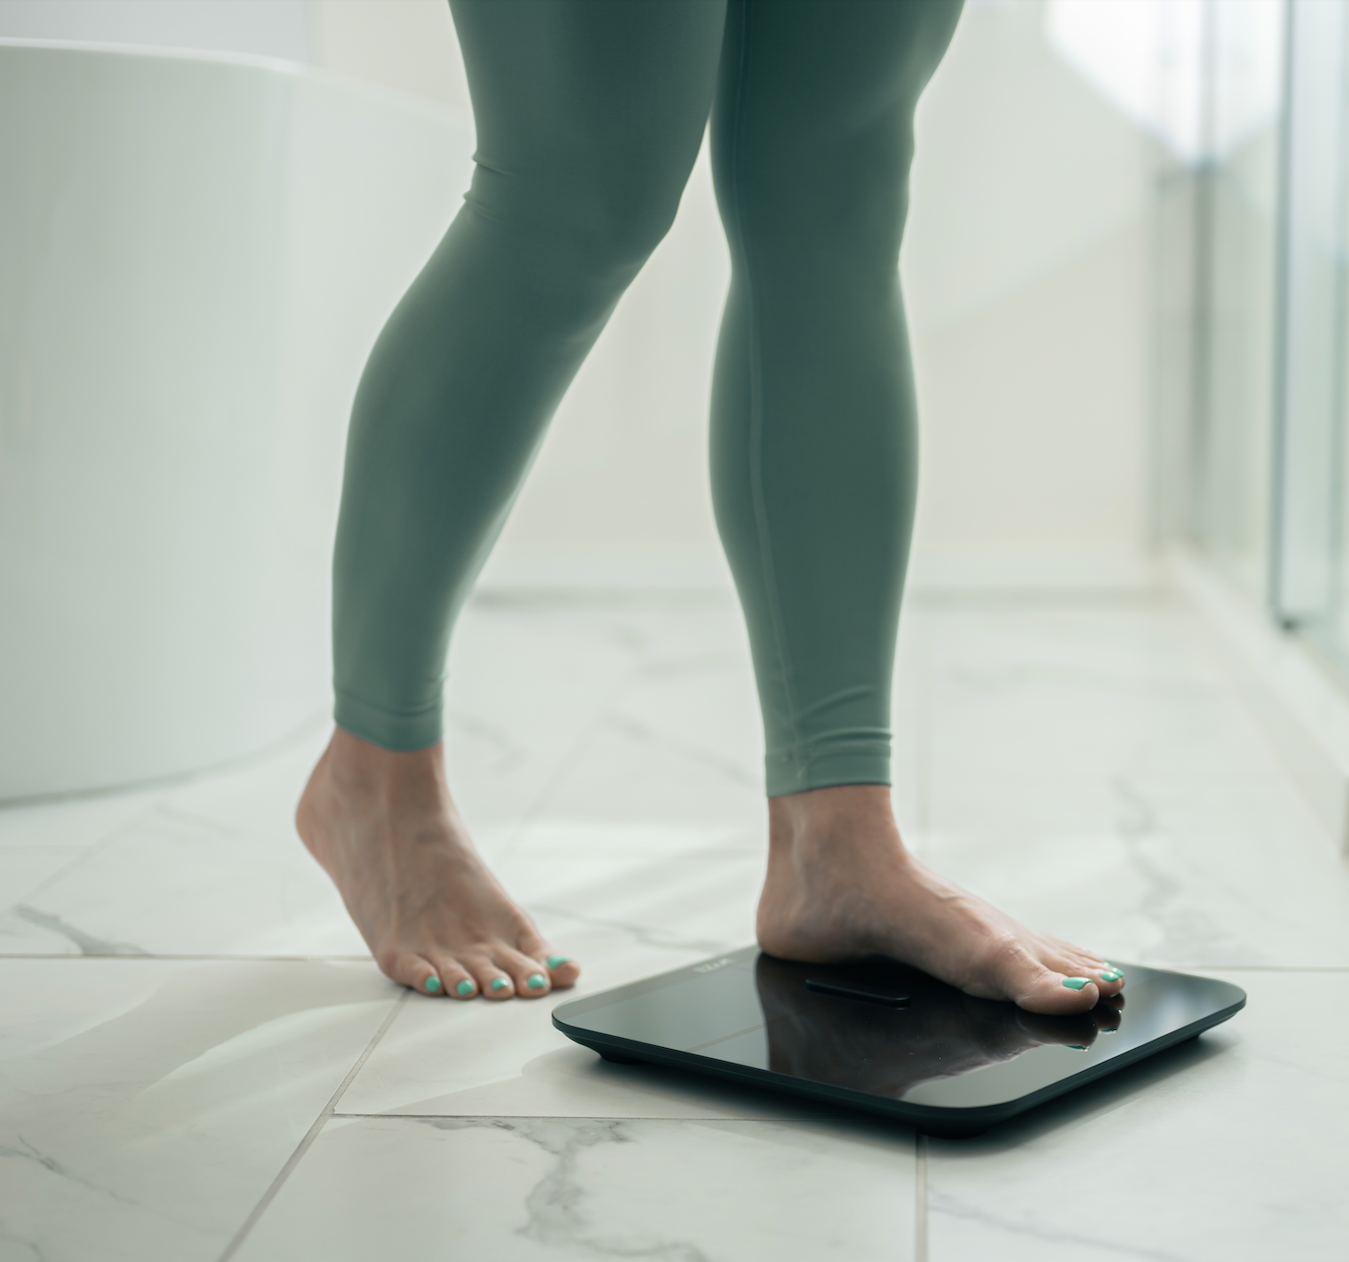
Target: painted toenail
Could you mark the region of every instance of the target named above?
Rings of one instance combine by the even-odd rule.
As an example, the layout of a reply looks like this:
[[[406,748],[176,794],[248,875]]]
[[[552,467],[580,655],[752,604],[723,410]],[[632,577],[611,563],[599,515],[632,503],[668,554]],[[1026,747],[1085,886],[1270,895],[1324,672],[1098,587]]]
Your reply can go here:
[[[1113,970],[1102,972],[1102,979],[1107,982],[1113,982],[1122,978],[1124,973]]]
[[[1088,1049],[1083,1045],[1066,1045],[1069,1049],[1074,1050],[1082,1050],[1084,1051]]]
[[[1085,985],[1089,984],[1090,979],[1083,977],[1068,977],[1063,980],[1062,986],[1072,989],[1079,992]]]
[[[543,988],[546,984],[546,980],[542,974],[534,973],[527,978],[527,983],[530,988],[535,989]]]
[[[503,977],[497,977],[492,980],[490,984],[490,989],[494,991],[499,991],[509,986],[510,984],[509,980]]]
[[[570,962],[570,958],[562,955],[554,955],[547,957],[546,962],[548,969],[555,969],[566,963]]]
[[[424,986],[427,993],[433,994],[438,992],[441,987],[441,982],[438,976],[432,975],[425,980]]]
[[[462,996],[466,996],[472,994],[475,989],[474,983],[470,980],[466,979],[457,984],[456,993]]]

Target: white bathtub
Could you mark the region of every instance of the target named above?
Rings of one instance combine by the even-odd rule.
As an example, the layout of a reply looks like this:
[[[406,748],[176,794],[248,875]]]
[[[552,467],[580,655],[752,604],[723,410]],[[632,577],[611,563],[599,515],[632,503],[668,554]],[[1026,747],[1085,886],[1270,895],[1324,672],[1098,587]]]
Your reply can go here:
[[[448,224],[471,175],[472,124],[459,113],[283,62],[237,56],[0,40],[0,800],[97,788],[189,772],[261,749],[323,714],[329,702],[328,567],[347,411],[366,353],[388,312]]]

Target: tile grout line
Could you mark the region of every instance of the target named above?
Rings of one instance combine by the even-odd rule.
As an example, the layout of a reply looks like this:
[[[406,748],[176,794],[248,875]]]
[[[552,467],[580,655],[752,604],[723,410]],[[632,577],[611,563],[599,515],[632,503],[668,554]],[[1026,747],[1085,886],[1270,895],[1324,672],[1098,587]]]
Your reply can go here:
[[[743,1115],[730,1115],[726,1113],[714,1113],[705,1115],[635,1114],[555,1114],[473,1113],[351,1113],[336,1111],[331,1116],[337,1119],[431,1122],[450,1120],[537,1121],[547,1122],[598,1121],[626,1122],[633,1121],[674,1122],[715,1122],[760,1124],[780,1126],[794,1123],[800,1120],[790,1117]]]
[[[278,1194],[284,1183],[316,1139],[328,1120],[333,1116],[343,1095],[402,1009],[411,991],[406,989],[394,1002],[385,1018],[297,1147],[219,1257],[218,1262],[228,1262],[237,1252],[253,1228]]]
[[[268,955],[205,953],[154,953],[150,952],[126,953],[109,952],[100,954],[81,952],[0,952],[0,960],[62,960],[77,961],[100,960],[178,961],[197,962],[223,961],[244,962],[304,962],[375,963],[371,955]]]
[[[927,1211],[928,1157],[927,1136],[918,1132],[915,1137],[916,1159],[915,1198],[915,1229],[914,1262],[928,1262],[928,1215]]]
[[[374,963],[370,955],[263,955],[216,953],[159,953],[153,952],[92,954],[73,952],[9,952],[0,950],[0,961],[59,960],[74,962],[110,960],[129,961],[232,962]],[[1349,973],[1349,965],[1157,964],[1156,964],[1144,966],[1164,971],[1185,972],[1253,972],[1326,974]],[[548,907],[551,913],[588,924],[611,928],[628,928],[623,922],[591,919],[562,909]],[[713,950],[731,949],[724,945],[707,948]]]

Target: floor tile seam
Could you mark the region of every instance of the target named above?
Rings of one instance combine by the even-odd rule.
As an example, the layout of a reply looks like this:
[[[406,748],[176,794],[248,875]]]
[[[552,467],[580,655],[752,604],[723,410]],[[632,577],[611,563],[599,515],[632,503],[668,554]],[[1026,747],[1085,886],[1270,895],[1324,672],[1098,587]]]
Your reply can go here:
[[[927,1137],[918,1131],[915,1135],[915,1200],[914,1223],[914,1262],[928,1262],[929,1251],[928,1228],[928,1148]]]
[[[175,953],[95,954],[51,952],[0,952],[0,961],[49,960],[76,962],[115,960],[125,961],[279,963],[375,963],[369,955],[266,955],[215,953]],[[1167,963],[1144,966],[1169,971],[1200,972],[1255,972],[1309,974],[1328,974],[1349,973],[1349,965],[1275,965]],[[547,913],[598,927],[630,932],[634,927],[618,921],[598,921],[560,908],[540,906]],[[703,945],[663,944],[656,949],[680,950],[703,950]],[[725,950],[724,944],[706,949]]]
[[[116,960],[201,962],[219,961],[226,962],[290,963],[327,962],[375,963],[372,957],[359,955],[277,955],[273,956],[234,954],[200,954],[174,953],[162,954],[141,952],[92,954],[79,952],[64,953],[50,952],[0,952],[0,960],[64,960],[71,961]]]
[[[397,1113],[335,1112],[330,1115],[331,1120],[379,1120],[424,1122],[473,1120],[480,1121],[523,1122],[609,1121],[658,1122],[740,1122],[773,1125],[790,1125],[799,1123],[803,1119],[792,1117],[769,1117],[720,1113],[707,1115],[629,1114],[577,1114],[427,1113],[423,1114]]]
[[[294,1151],[220,1255],[218,1262],[228,1262],[237,1252],[331,1117],[344,1094],[366,1063],[405,1005],[410,991],[405,990],[394,999],[381,1023]]]
[[[0,961],[19,960],[65,960],[71,963],[85,963],[92,960],[165,961],[169,963],[185,963],[286,964],[375,964],[371,956],[349,955],[297,955],[291,956],[229,955],[225,953],[169,953],[139,952],[134,955],[85,955],[79,952],[0,951]],[[1144,966],[1176,972],[1349,973],[1349,964],[1149,964]],[[548,913],[605,929],[615,929],[619,932],[633,932],[634,927],[618,921],[596,921],[557,907],[541,907]],[[663,951],[696,951],[704,945],[661,944]],[[715,952],[724,947],[713,947]]]

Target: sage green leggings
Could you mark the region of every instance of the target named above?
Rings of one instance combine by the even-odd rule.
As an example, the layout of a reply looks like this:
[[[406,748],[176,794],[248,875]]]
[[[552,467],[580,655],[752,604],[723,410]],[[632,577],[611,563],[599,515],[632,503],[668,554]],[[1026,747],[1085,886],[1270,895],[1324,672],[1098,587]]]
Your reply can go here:
[[[557,405],[625,290],[670,227],[709,118],[717,198],[733,261],[711,389],[710,464],[716,519],[748,625],[765,731],[768,794],[854,783],[889,783],[891,676],[916,489],[915,403],[897,265],[906,208],[915,104],[952,36],[961,0],[451,0],[477,124],[476,170],[463,208],[378,338],[357,393],[350,430],[334,566],[336,722],[350,733],[393,751],[426,747],[441,738],[443,678],[451,629],[502,526]]]

